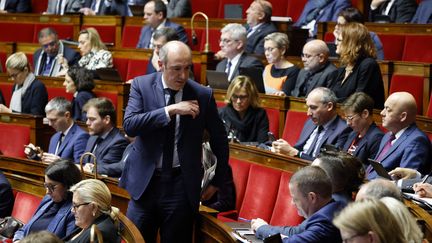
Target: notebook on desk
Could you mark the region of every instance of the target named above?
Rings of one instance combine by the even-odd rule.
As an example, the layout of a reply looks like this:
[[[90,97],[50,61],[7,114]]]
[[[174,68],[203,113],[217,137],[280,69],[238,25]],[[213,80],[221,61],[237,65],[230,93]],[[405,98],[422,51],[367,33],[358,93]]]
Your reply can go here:
[[[230,83],[229,83],[227,74],[224,72],[217,71],[213,70],[207,70],[206,72],[207,82],[210,87],[214,89],[218,89],[227,90],[229,86]]]
[[[113,68],[101,68],[95,70],[95,78],[97,78],[104,81],[123,82],[123,81],[117,69]]]

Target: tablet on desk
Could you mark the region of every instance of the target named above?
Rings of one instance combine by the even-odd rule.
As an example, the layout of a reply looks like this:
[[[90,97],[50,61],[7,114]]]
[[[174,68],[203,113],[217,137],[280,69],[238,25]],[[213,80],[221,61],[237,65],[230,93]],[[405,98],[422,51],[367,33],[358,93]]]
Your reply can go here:
[[[376,171],[377,175],[378,175],[386,179],[393,180],[390,175],[389,175],[387,171],[380,162],[370,159],[368,159],[368,160],[375,171]]]
[[[113,68],[100,68],[95,70],[96,76],[101,80],[106,81],[123,82],[117,69]]]
[[[255,85],[259,93],[265,93],[265,90],[263,78],[263,70],[259,68],[253,67],[239,67],[239,74],[241,75],[248,76]]]
[[[228,76],[227,73],[213,70],[207,70],[206,73],[207,81],[209,86],[214,89],[218,89],[227,90],[229,86]]]

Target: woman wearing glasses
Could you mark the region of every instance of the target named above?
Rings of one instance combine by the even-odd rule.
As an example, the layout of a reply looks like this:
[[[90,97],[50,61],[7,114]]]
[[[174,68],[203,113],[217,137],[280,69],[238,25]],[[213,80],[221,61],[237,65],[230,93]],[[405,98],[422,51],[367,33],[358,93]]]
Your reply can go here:
[[[118,217],[119,209],[111,206],[111,194],[107,186],[102,181],[94,179],[88,179],[80,182],[71,188],[70,191],[73,192],[73,204],[72,208],[75,218],[75,222],[78,227],[73,233],[65,238],[65,242],[78,243],[87,243],[90,239],[91,226],[95,224],[102,234],[104,243],[119,243],[121,239],[119,234]]]
[[[259,104],[259,98],[257,89],[252,81],[246,76],[241,76],[241,75],[234,78],[228,88],[226,97],[228,105],[220,109],[219,113],[222,120],[224,121],[228,134],[236,138],[241,142],[255,142],[262,143],[268,140],[269,123],[267,115],[264,109],[261,108]]]
[[[374,102],[372,98],[363,92],[357,92],[350,96],[342,105],[342,109],[345,115],[347,125],[352,128],[353,131],[349,134],[347,139],[342,148],[350,154],[357,157],[362,161],[365,169],[369,165],[368,158],[374,159],[378,151],[381,140],[384,134],[373,120],[373,112]]]
[[[71,211],[72,205],[72,193],[68,191],[71,186],[77,183],[81,180],[81,175],[79,170],[75,164],[67,160],[62,160],[49,164],[45,171],[45,182],[44,184],[47,194],[42,200],[34,215],[26,225],[15,233],[13,241],[17,241],[31,233],[46,230],[55,234],[60,238],[70,234],[76,228],[74,216]]]
[[[264,38],[264,44],[265,56],[269,64],[265,68],[263,74],[263,79],[264,81],[266,94],[283,95],[281,96],[288,95],[287,96],[291,95],[291,91],[295,88],[296,80],[300,69],[292,63],[285,58],[288,56],[289,41],[288,36],[284,33],[271,33]]]
[[[31,71],[27,58],[23,52],[18,52],[10,55],[6,62],[6,68],[9,75],[14,82],[12,93],[12,97],[10,101],[10,107],[0,104],[0,112],[6,113],[10,113],[14,112],[19,113],[23,113],[37,115],[45,115],[45,106],[48,101],[48,94],[45,86],[41,81],[37,80],[35,76]]]

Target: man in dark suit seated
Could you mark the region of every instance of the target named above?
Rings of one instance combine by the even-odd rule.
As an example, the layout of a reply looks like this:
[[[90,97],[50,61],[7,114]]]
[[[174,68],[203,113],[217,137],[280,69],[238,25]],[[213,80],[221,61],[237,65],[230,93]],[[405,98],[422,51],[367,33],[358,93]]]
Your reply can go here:
[[[329,76],[336,68],[333,63],[329,62],[329,57],[330,53],[327,45],[324,41],[320,40],[311,40],[304,45],[301,59],[303,63],[304,68],[300,70],[299,74],[298,74],[295,87],[293,91],[291,92],[291,96],[300,97],[305,97],[314,89],[318,87],[327,87],[329,84]]]
[[[69,13],[77,13],[83,6],[83,1],[81,0],[71,0],[67,1],[61,0],[49,0],[46,12],[43,13],[46,14],[50,14],[63,15]]]
[[[412,19],[415,13],[417,8],[417,4],[416,0],[372,0],[370,5],[369,16],[369,20],[372,22],[381,22],[402,23],[409,23]]]
[[[170,41],[160,49],[160,58],[161,72],[135,78],[132,85],[123,125],[126,133],[131,136],[136,136],[133,148],[129,154],[119,185],[127,190],[131,198],[128,206],[127,217],[138,227],[146,242],[156,242],[158,232],[160,232],[160,242],[192,242],[193,223],[198,211],[200,198],[206,201],[216,192],[217,188],[224,186],[228,166],[228,155],[229,151],[227,136],[222,121],[219,117],[212,90],[188,79],[192,58],[192,54],[188,46],[179,41]],[[202,168],[202,146],[204,130],[208,131],[210,139],[210,146],[217,159],[216,173],[206,189],[201,192]]]
[[[336,109],[336,103],[337,99],[334,93],[330,89],[323,87],[318,87],[311,92],[306,99],[306,104],[308,108],[307,114],[309,118],[304,125],[300,137],[294,146],[290,145],[287,141],[280,139],[272,143],[272,149],[274,152],[292,156],[296,156],[308,160],[314,160],[319,153],[321,148],[326,144],[330,144],[339,147],[344,144],[351,130],[347,125],[345,121],[338,116]],[[293,124],[286,124],[287,127]]]
[[[137,44],[137,48],[154,48],[153,40],[154,30],[164,27],[169,27],[175,29],[180,41],[186,43],[188,42],[186,33],[184,28],[177,24],[170,21],[167,17],[167,8],[164,2],[160,0],[152,0],[147,2],[144,8],[144,19],[147,24],[143,27],[141,31],[139,40]]]
[[[402,202],[403,200],[402,194],[401,191],[394,182],[386,179],[377,179],[368,182],[362,185],[361,186],[356,196],[355,200],[357,201],[362,200],[368,198],[373,198],[380,199],[384,197],[391,197],[396,199]]]
[[[107,175],[111,177],[120,177],[123,169],[123,163],[121,163],[122,155],[129,142],[115,125],[116,119],[116,111],[111,101],[106,98],[93,98],[88,101],[84,107],[84,109],[87,113],[87,124],[89,131],[90,137],[85,148],[85,152],[91,152],[96,156],[97,166],[97,173]],[[89,162],[92,160],[88,157],[85,161],[84,171],[91,173],[93,172],[94,164]]]
[[[389,132],[385,134],[381,141],[375,160],[379,161],[388,172],[398,167],[409,168],[415,169],[424,174],[430,171],[430,154],[431,146],[430,141],[426,134],[417,127],[415,123],[416,119],[417,107],[415,99],[409,92],[397,92],[390,95],[385,102],[384,108],[381,112],[382,120],[382,124]],[[367,170],[369,180],[376,178],[377,174],[370,165]]]
[[[235,23],[230,23],[223,27],[221,31],[220,43],[221,51],[225,58],[217,64],[216,71],[222,72],[226,72],[228,76],[228,80],[231,81],[235,77],[239,75],[239,67],[253,67],[258,68],[262,70],[263,68],[261,61],[254,57],[249,55],[244,51],[246,46],[247,39],[246,34],[246,29],[242,25]]]
[[[0,13],[31,13],[32,11],[32,7],[31,0],[0,0]]]
[[[432,23],[432,0],[425,0],[421,1],[416,11],[414,16],[411,21],[411,23],[424,24],[428,24]]]
[[[89,135],[75,123],[72,117],[72,107],[71,102],[62,97],[56,97],[48,102],[45,108],[46,116],[49,125],[55,129],[56,133],[51,138],[48,152],[43,153],[41,157],[37,154],[33,153],[36,151],[34,144],[27,145],[25,152],[28,158],[32,159],[41,160],[44,162],[51,163],[63,159],[68,159],[78,163],[81,156],[84,152]]]
[[[41,48],[37,49],[33,55],[33,65],[35,69],[35,75],[44,76],[60,76],[65,74],[65,69],[61,63],[68,61],[67,66],[72,66],[78,63],[78,62],[81,57],[79,53],[69,47],[64,45],[62,41],[58,40],[58,36],[56,31],[52,28],[48,27],[43,29],[39,31],[38,36],[39,43],[41,46]]]
[[[0,171],[0,218],[3,218],[11,215],[14,203],[14,198],[11,185],[7,179],[4,175],[2,171]]]
[[[128,0],[85,0],[84,5],[84,7],[79,10],[79,11],[85,15],[114,15],[127,16],[131,16],[132,14],[127,4]]]
[[[292,201],[296,207],[299,215],[304,217],[305,219],[299,226],[272,226],[260,218],[252,220],[251,227],[255,232],[256,237],[262,239],[278,233],[288,237],[283,238],[283,243],[300,242],[341,242],[341,238],[339,230],[333,225],[332,221],[335,214],[344,208],[346,204],[342,202],[337,202],[332,199],[332,185],[330,179],[323,169],[316,166],[307,166],[296,172],[291,178],[289,185],[290,192],[292,197]]]
[[[265,0],[254,0],[246,11],[247,17],[246,16],[247,27],[247,42],[245,50],[247,53],[259,55],[264,55],[264,37],[271,33],[276,32],[277,28],[273,24],[271,21],[272,11],[272,4]]]

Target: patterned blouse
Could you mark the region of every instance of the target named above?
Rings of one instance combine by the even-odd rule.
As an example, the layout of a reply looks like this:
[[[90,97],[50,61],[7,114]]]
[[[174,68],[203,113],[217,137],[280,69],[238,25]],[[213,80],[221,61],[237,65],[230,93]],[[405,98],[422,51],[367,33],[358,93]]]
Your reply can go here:
[[[95,70],[101,68],[113,67],[112,56],[111,52],[102,49],[97,51],[93,48],[89,53],[81,57],[81,58],[78,63],[80,67],[83,67],[89,70]]]

